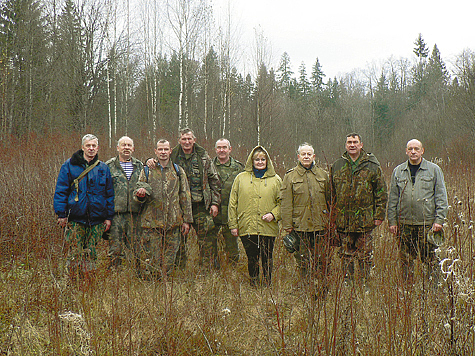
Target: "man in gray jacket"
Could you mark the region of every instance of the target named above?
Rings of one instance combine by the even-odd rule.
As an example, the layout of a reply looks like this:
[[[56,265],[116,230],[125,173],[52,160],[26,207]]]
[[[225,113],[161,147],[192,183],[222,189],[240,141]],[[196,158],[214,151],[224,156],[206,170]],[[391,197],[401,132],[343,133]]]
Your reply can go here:
[[[400,247],[400,257],[406,277],[410,277],[414,261],[417,257],[431,268],[436,266],[435,250],[442,241],[443,237],[443,225],[447,214],[448,206],[447,196],[443,173],[439,166],[422,158],[424,149],[420,141],[413,139],[407,143],[406,152],[409,159],[395,168],[392,174],[387,213],[390,232],[397,235]]]

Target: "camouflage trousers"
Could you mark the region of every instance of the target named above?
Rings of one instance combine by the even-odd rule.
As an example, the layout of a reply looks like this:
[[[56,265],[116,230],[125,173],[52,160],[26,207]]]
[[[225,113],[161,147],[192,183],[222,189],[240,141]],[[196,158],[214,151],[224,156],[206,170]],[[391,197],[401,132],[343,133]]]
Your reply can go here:
[[[294,252],[294,257],[300,270],[301,277],[307,278],[308,271],[312,271],[312,275],[318,271],[327,272],[327,268],[330,260],[329,252],[329,247],[326,241],[324,231],[320,231],[308,232],[298,231],[300,239],[299,251]]]
[[[344,265],[344,271],[351,279],[354,278],[355,270],[355,263],[358,264],[359,271],[358,278],[366,279],[369,277],[372,266],[373,252],[373,242],[372,231],[368,231],[366,232],[336,232],[340,247],[339,255]]]
[[[208,234],[209,240],[213,242],[216,241],[216,248],[215,255],[217,255],[217,244],[220,230],[223,237],[224,246],[225,261],[229,261],[234,267],[239,261],[239,254],[238,237],[232,235],[230,230],[227,224],[215,224],[214,228],[211,229]],[[213,247],[214,250],[214,244]]]
[[[138,245],[140,241],[140,236],[139,215],[136,213],[115,213],[109,233],[109,250],[108,254],[110,261],[110,266],[115,267],[121,265],[127,253],[127,258],[131,261],[135,260],[135,256],[138,250]]]
[[[429,232],[432,232],[432,225],[401,225],[399,229],[398,241],[399,245],[399,257],[402,264],[403,272],[406,278],[411,277],[414,266],[414,261],[418,259],[429,267],[429,269],[435,271],[437,268],[437,259],[435,253],[435,251],[438,247],[434,242],[428,241]],[[443,231],[433,232],[433,234],[437,240],[442,241],[443,239]]]
[[[179,249],[181,238],[180,226],[167,230],[163,229],[143,228],[139,254],[139,264],[138,269],[141,276],[146,279],[160,279],[170,274],[173,270],[178,249]]]
[[[209,233],[214,227],[213,219],[208,210],[203,203],[192,203],[193,221],[194,221],[191,225],[196,232],[199,249],[199,264],[204,266],[213,268],[217,267],[217,239],[209,234]],[[181,269],[186,268],[187,258],[187,236],[182,236],[180,246],[178,251],[175,265]]]
[[[65,238],[68,244],[68,249],[67,266],[70,274],[73,275],[91,272],[95,270],[97,257],[96,246],[102,237],[105,229],[105,225],[101,223],[93,226],[71,221],[66,225]]]

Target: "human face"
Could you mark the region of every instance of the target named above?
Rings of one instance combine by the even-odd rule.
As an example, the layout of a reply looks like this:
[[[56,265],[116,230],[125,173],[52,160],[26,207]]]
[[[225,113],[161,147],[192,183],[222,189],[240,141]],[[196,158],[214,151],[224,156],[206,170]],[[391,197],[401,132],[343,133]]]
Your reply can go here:
[[[416,165],[420,163],[422,160],[422,156],[424,152],[424,149],[421,142],[417,140],[412,140],[407,143],[406,150],[406,154],[409,158],[409,160],[412,165]]]
[[[82,146],[82,149],[84,153],[83,156],[86,161],[90,162],[97,154],[99,149],[98,142],[98,141],[94,139],[92,140],[86,140]]]
[[[354,137],[350,136],[351,137],[347,137],[346,144],[346,150],[352,159],[355,160],[359,157],[360,154],[363,146],[363,144],[358,137],[359,136]]]
[[[298,155],[298,159],[299,161],[304,167],[309,168],[315,160],[315,156],[314,151],[311,147],[307,146],[302,146]]]
[[[232,150],[227,141],[223,140],[219,140],[221,141],[217,141],[215,149],[218,159],[221,163],[225,163],[229,161],[231,150]]]
[[[185,133],[187,134],[182,134],[180,137],[179,142],[184,152],[188,154],[188,153],[192,153],[193,148],[195,141],[196,143],[196,138],[190,133]]]
[[[253,159],[253,167],[259,170],[265,169],[267,166],[267,159],[265,154],[261,152],[260,151]]]
[[[119,160],[123,162],[128,161],[131,159],[132,154],[134,151],[134,144],[132,140],[128,138],[123,138],[119,143],[117,147],[118,155],[119,153]]]
[[[171,153],[170,144],[168,141],[163,143],[158,143],[155,152],[160,163],[163,166],[167,164],[169,160]]]

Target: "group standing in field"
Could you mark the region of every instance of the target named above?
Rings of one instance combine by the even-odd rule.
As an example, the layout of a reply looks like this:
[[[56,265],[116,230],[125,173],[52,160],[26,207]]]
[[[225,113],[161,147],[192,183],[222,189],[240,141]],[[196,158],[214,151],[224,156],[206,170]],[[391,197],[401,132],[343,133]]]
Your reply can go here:
[[[159,139],[154,149],[155,157],[148,159],[145,165],[135,158],[133,140],[126,136],[119,139],[117,146],[118,155],[104,163],[98,160],[99,141],[94,135],[85,135],[82,140],[82,149],[76,152],[61,166],[54,196],[54,209],[69,245],[67,264],[70,275],[92,274],[96,267],[96,245],[101,237],[109,240],[110,269],[119,269],[125,258],[132,263],[142,279],[167,279],[174,269],[185,269],[187,261],[189,232],[192,227],[197,236],[199,250],[198,263],[203,271],[220,269],[223,263],[235,267],[240,257],[238,241],[239,237],[246,253],[251,286],[270,285],[272,281],[273,251],[276,238],[283,234],[286,246],[294,255],[302,283],[317,282],[323,295],[328,288],[328,276],[331,259],[336,249],[342,262],[345,280],[369,284],[373,265],[373,230],[382,224],[387,215],[389,230],[397,238],[401,264],[405,278],[411,282],[413,266],[416,259],[427,265],[435,279],[435,250],[443,241],[443,226],[448,210],[447,196],[443,174],[439,166],[422,158],[424,151],[422,143],[414,138],[406,144],[408,160],[394,169],[388,191],[379,161],[374,155],[364,150],[361,136],[355,133],[347,135],[344,154],[333,163],[328,172],[316,164],[314,149],[309,143],[300,144],[297,153],[297,165],[287,171],[282,181],[276,171],[268,151],[260,145],[252,149],[244,165],[231,156],[232,147],[229,139],[221,138],[215,144],[216,157],[212,159],[203,147],[197,144],[193,131],[189,128],[181,130],[177,146],[172,149],[169,140]],[[223,236],[224,258],[219,260],[218,238]]]

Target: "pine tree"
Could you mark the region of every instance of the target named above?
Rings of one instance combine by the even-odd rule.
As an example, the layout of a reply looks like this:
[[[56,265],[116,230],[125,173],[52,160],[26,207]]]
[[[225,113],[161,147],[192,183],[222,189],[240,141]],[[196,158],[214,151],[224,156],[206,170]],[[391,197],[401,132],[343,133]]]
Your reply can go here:
[[[288,95],[290,95],[292,91],[292,79],[293,73],[291,67],[290,57],[287,52],[284,52],[281,57],[279,66],[277,71],[277,75],[278,85],[282,92]]]
[[[325,77],[325,75],[323,71],[318,58],[317,57],[315,64],[312,66],[311,81],[313,88],[316,92],[319,92],[323,90],[323,85],[324,85],[323,81],[323,77]]]

